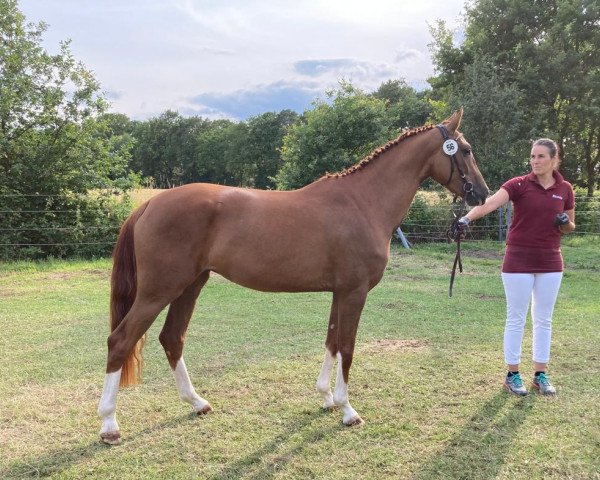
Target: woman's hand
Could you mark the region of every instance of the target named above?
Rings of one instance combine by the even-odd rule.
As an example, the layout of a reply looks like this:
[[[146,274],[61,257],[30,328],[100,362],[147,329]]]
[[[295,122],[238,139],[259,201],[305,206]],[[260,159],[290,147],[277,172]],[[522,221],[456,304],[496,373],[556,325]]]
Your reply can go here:
[[[554,220],[554,224],[559,227],[566,224],[570,221],[568,214],[566,212],[562,212],[557,214]]]

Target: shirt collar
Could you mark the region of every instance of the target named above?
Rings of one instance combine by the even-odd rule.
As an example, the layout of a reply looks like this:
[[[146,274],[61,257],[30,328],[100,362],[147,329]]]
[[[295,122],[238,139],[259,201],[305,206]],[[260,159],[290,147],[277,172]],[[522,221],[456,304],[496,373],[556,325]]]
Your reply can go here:
[[[564,178],[561,173],[557,170],[553,170],[553,176],[555,180],[555,184],[549,188],[553,188],[559,185],[564,182]],[[539,184],[537,180],[537,176],[532,172],[525,177],[529,180],[534,183]]]

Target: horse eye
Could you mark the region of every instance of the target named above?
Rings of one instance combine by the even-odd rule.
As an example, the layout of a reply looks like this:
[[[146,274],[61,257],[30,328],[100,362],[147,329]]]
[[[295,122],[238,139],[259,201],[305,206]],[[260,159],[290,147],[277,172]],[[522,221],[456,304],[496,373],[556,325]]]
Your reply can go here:
[[[464,149],[463,152],[464,155],[467,156],[471,154],[471,149]]]

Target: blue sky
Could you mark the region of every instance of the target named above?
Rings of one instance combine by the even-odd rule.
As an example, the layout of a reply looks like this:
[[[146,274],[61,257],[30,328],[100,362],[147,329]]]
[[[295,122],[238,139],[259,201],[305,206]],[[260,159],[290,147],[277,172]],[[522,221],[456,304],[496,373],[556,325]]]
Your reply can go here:
[[[57,53],[59,41],[69,39],[74,56],[92,70],[112,104],[112,110],[139,120],[155,116],[168,109],[175,110],[184,115],[200,115],[210,118],[245,119],[253,115],[290,108],[302,113],[316,99],[345,79],[367,91],[375,90],[384,80],[402,78],[417,88],[427,87],[426,80],[433,72],[428,44],[432,41],[428,26],[441,18],[454,28],[460,27],[464,0],[426,0],[414,1],[392,0],[294,0],[243,1],[239,0],[19,0],[19,6],[29,21],[50,24],[43,40],[48,51]]]

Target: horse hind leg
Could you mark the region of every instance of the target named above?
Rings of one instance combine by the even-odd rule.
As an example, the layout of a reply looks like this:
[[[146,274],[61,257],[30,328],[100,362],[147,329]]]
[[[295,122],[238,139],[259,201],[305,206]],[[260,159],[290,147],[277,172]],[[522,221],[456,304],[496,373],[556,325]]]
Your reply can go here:
[[[186,332],[190,321],[197,298],[201,290],[209,278],[209,272],[205,271],[193,283],[186,288],[180,296],[171,303],[165,324],[160,334],[159,339],[164,349],[175,378],[181,400],[192,405],[193,410],[199,415],[212,411],[211,404],[197,394],[192,384],[182,355]]]
[[[116,404],[123,365],[130,353],[158,315],[165,305],[157,300],[151,301],[143,299],[138,295],[130,310],[119,325],[111,334],[108,339],[108,350],[107,369],[102,394],[98,408],[98,413],[102,421],[100,436],[105,443],[112,444],[120,444],[120,432],[116,417]]]
[[[335,408],[331,386],[331,377],[337,351],[337,325],[338,321],[337,298],[334,292],[332,303],[325,345],[325,355],[321,371],[316,383],[316,390],[322,395],[323,401],[322,409],[326,410],[331,410]]]

